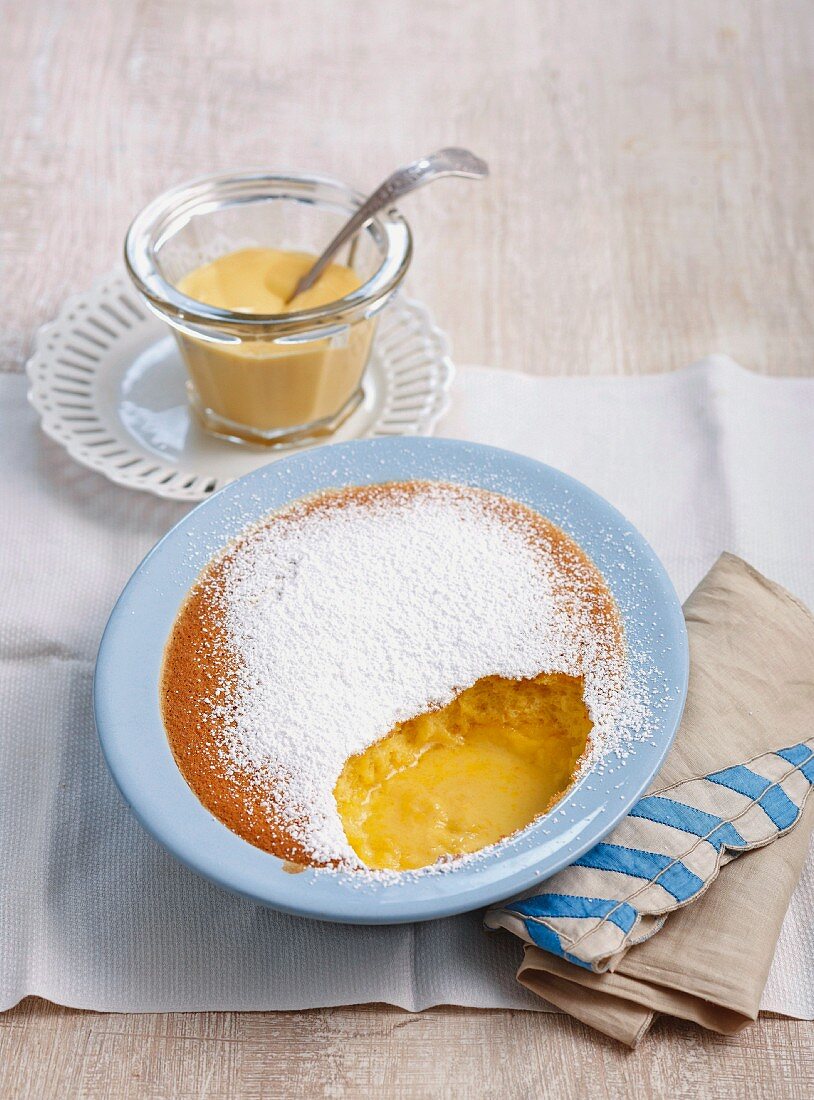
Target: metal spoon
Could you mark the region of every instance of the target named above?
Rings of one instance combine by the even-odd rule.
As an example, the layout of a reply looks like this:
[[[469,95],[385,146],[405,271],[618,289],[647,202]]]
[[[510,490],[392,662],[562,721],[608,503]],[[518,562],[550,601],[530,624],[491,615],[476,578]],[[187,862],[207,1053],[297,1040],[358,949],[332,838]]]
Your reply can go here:
[[[287,302],[291,301],[314,284],[337,251],[362,228],[382,209],[392,206],[399,198],[416,189],[444,176],[456,176],[473,179],[481,179],[488,176],[488,164],[465,148],[445,148],[401,168],[388,177],[367,199],[337,234],[311,268],[301,277]]]

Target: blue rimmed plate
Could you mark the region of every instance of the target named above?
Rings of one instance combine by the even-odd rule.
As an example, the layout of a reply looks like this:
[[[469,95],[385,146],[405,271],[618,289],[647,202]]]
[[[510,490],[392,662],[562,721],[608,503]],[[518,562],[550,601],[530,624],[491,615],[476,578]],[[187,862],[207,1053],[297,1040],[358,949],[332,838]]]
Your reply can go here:
[[[94,692],[96,722],[105,757],[121,792],[145,828],[182,862],[228,889],[287,912],[325,920],[358,923],[394,923],[443,917],[488,905],[526,889],[566,866],[606,835],[649,785],[672,741],[685,703],[688,669],[687,638],[679,601],[666,573],[648,544],[610,504],[568,475],[509,451],[452,440],[423,438],[391,438],[334,444],[275,462],[236,481],[194,509],[159,542],[134,573],[111,614],[97,659]],[[249,523],[299,497],[326,488],[410,479],[442,480],[498,491],[545,514],[580,544],[602,572],[618,604],[631,652],[642,656],[634,670],[640,695],[650,714],[649,734],[589,772],[549,814],[498,847],[438,874],[407,875],[397,882],[311,869],[292,876],[280,860],[244,841],[210,814],[190,790],[173,760],[159,710],[159,678],[164,647],[180,606],[202,568],[223,545]]]

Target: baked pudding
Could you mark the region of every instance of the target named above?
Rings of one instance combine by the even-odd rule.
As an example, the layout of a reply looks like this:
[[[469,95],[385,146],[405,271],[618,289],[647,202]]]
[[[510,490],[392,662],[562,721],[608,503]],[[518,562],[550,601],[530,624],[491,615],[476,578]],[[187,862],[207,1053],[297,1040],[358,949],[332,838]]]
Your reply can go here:
[[[248,527],[204,569],[180,611],[166,647],[161,689],[162,712],[170,744],[181,772],[205,808],[246,840],[295,865],[395,872],[444,867],[517,833],[553,807],[612,739],[625,698],[626,666],[624,636],[618,609],[598,569],[574,541],[547,518],[520,503],[486,490],[418,480],[329,490],[296,502]]]

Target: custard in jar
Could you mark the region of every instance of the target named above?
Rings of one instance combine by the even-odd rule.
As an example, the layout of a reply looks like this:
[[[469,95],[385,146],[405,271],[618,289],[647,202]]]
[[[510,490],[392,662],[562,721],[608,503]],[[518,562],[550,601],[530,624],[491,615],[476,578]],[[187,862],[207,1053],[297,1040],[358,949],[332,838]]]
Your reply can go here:
[[[297,281],[364,197],[343,185],[319,178],[248,173],[208,178],[166,193],[145,208],[130,227],[124,251],[130,274],[148,305],[171,325],[187,368],[189,400],[206,430],[234,440],[269,445],[288,445],[330,435],[352,412],[363,398],[362,382],[374,340],[376,318],[400,285],[411,259],[409,227],[395,211],[375,217],[358,235],[340,261],[330,265],[311,289],[289,301]]]

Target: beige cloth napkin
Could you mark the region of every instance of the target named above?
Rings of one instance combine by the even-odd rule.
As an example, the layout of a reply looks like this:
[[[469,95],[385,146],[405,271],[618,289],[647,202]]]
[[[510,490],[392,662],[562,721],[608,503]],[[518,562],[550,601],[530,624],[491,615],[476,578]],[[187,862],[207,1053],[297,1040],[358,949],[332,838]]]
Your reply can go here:
[[[814,819],[814,799],[810,797],[795,827],[763,848],[749,851],[722,868],[718,877],[698,899],[670,914],[663,928],[646,941],[629,948],[611,972],[587,971],[536,947],[527,945],[517,977],[524,986],[587,1024],[634,1047],[659,1013],[666,1013],[726,1034],[736,1033],[756,1018],[782,921],[805,860]],[[732,555],[724,554],[686,602],[684,607],[690,642],[690,679],[685,713],[672,750],[649,792],[727,767],[810,738],[814,730],[814,618],[793,596]]]

